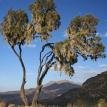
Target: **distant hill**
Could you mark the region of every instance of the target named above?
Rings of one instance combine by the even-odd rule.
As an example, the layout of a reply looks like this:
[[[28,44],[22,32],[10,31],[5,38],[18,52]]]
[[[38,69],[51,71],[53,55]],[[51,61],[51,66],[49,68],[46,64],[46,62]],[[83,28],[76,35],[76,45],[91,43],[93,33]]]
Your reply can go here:
[[[79,99],[88,100],[100,100],[98,99],[102,98],[107,100],[107,71],[106,71],[102,73],[85,81],[82,86],[75,84],[69,81],[64,80],[60,81],[56,81],[56,82],[54,81],[50,82],[44,86],[40,95],[39,102],[42,104],[66,104],[70,102],[74,102]],[[0,98],[9,103],[22,104],[22,102],[20,98],[19,91],[12,91],[10,92],[6,92],[0,93]],[[27,91],[26,89],[28,100],[29,98],[29,102],[31,103],[33,94],[34,94],[34,89],[28,89]]]
[[[49,98],[53,99],[57,97],[58,96],[59,96],[72,89],[80,87],[79,85],[72,83],[69,81],[59,81],[55,82],[47,86],[42,89],[42,92],[40,96],[40,99],[44,99],[48,98],[51,99]],[[44,92],[45,96],[43,96],[43,94]]]
[[[74,89],[80,87],[80,86],[69,81],[63,80],[62,81],[58,81],[49,83],[45,85],[45,88],[44,86],[40,95],[40,99],[39,99],[41,103],[47,101],[52,100],[61,95],[72,89]],[[0,98],[9,103],[22,104],[22,102],[20,98],[19,91],[10,91],[8,92],[1,92],[0,94]],[[34,91],[34,89],[29,89],[25,91],[27,92],[26,93],[28,97],[29,101],[30,102],[31,102]]]
[[[79,99],[80,99],[86,102],[96,102],[101,99],[105,99],[107,102],[107,71],[106,71],[102,73],[97,75],[97,76],[89,78],[89,79],[85,81],[81,87],[75,88],[68,91],[63,94],[55,99],[56,102],[60,104],[62,102],[66,104],[70,102],[75,102]]]
[[[87,80],[85,80],[87,81],[83,83],[82,87],[85,89],[86,89],[86,90],[90,95],[91,97],[97,100],[98,99],[103,98],[107,100],[107,71],[106,71],[102,73],[97,75],[97,76],[91,78]]]

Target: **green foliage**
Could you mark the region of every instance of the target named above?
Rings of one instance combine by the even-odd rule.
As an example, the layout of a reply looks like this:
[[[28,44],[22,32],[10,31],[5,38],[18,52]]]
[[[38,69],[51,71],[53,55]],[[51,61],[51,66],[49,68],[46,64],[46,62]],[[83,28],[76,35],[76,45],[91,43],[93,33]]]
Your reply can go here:
[[[70,24],[67,30],[68,35],[68,39],[57,43],[56,42],[53,51],[54,55],[55,53],[55,57],[57,61],[57,63],[55,65],[55,70],[64,71],[67,75],[72,76],[72,75],[74,72],[73,68],[72,67],[73,64],[77,63],[77,60],[79,55],[83,57],[86,61],[89,58],[96,60],[97,59],[101,57],[101,58],[105,57],[104,51],[105,49],[101,41],[101,40],[100,36],[97,35],[96,26],[98,23],[98,19],[91,15],[87,15],[83,16],[78,16],[73,19]]]
[[[105,49],[101,41],[101,39],[97,32],[96,27],[98,23],[98,19],[95,16],[91,15],[86,15],[82,16],[78,16],[73,19],[67,29],[68,38],[65,40],[60,42],[54,43],[48,43],[43,46],[41,51],[40,54],[40,64],[38,69],[37,84],[39,88],[37,93],[34,94],[34,99],[33,97],[32,105],[35,106],[35,101],[37,104],[39,96],[39,95],[41,91],[42,85],[43,80],[46,75],[47,74],[49,69],[54,66],[55,70],[60,71],[62,71],[67,75],[71,77],[74,73],[73,64],[77,63],[78,59],[78,56],[82,56],[86,61],[89,57],[90,58],[95,60],[101,57],[106,57],[104,53]],[[60,24],[60,17],[57,11],[56,10],[53,0],[35,0],[37,1],[30,5],[30,9],[32,13],[32,18],[31,23],[29,22],[27,14],[24,11],[20,10],[9,10],[3,21],[0,26],[1,32],[5,39],[9,44],[16,55],[18,57],[23,69],[23,79],[21,91],[21,97],[25,105],[28,105],[24,88],[26,81],[26,70],[23,62],[22,55],[22,50],[21,46],[25,44],[26,43],[30,43],[35,37],[39,37],[42,40],[47,40],[51,37],[51,33],[59,28]],[[47,48],[48,46],[48,52],[46,52],[45,48]],[[16,46],[17,44],[18,48],[14,46]],[[19,49],[19,52],[16,50]]]
[[[96,35],[96,25],[98,24],[98,20],[95,16],[91,15],[86,15],[82,16],[78,16],[73,19],[70,24],[67,30],[68,36],[70,38],[81,36],[84,37],[88,37]]]
[[[30,6],[30,10],[31,8],[33,19],[32,17],[32,22],[34,26],[35,32],[41,36],[39,36],[42,40],[46,40],[51,36],[50,34],[51,32],[58,29],[60,25],[60,17],[55,8],[55,4],[54,4],[53,0],[38,0]]]
[[[51,48],[52,53],[47,56],[45,54],[44,58],[45,56],[48,61],[50,57],[51,58],[50,63],[53,62],[54,62],[54,64],[55,70],[62,71],[64,71],[66,75],[72,76],[74,72],[72,65],[78,62],[78,56],[82,56],[86,61],[89,58],[96,60],[96,59],[105,57],[104,50],[105,52],[105,49],[101,41],[101,39],[97,32],[96,26],[98,25],[98,19],[94,16],[90,14],[89,15],[79,16],[76,17],[72,20],[67,29],[68,38],[65,40],[60,42],[54,43],[53,44],[55,45],[51,46],[51,44],[49,44],[44,46],[43,49],[43,51],[46,46],[50,48]],[[7,42],[12,46],[19,45],[23,45],[26,43],[27,43],[31,42],[35,34],[35,37],[39,37],[42,40],[49,40],[47,39],[51,36],[51,32],[58,29],[60,25],[60,17],[57,11],[56,10],[53,0],[38,0],[29,6],[32,13],[32,21],[30,24],[29,22],[27,14],[24,11],[20,10],[9,10],[7,14],[4,18],[4,20],[1,24],[1,31]],[[45,60],[45,64],[47,64],[46,62]]]
[[[68,35],[70,42],[72,48],[76,49],[76,53],[77,53],[83,57],[85,59],[87,59],[89,56],[91,59],[95,59],[95,60],[100,57],[105,57],[104,52],[104,47],[102,43],[101,44],[101,40],[100,36],[97,35],[97,32],[96,27],[98,23],[98,19],[95,17],[91,15],[86,15],[84,16],[79,16],[73,19],[70,24],[67,30]]]
[[[73,51],[70,45],[70,41],[68,40],[67,40],[60,42],[56,43],[54,47],[53,52],[55,55],[56,60],[57,62],[55,66],[54,65],[55,69],[55,70],[64,71],[65,73],[66,74],[70,76],[72,76],[74,72],[73,68],[70,66],[77,62],[77,57],[75,51]]]
[[[71,49],[70,42],[69,40],[64,40],[66,41],[56,43],[55,45],[54,52],[60,63],[64,63],[62,62],[73,64],[76,62],[76,53]],[[64,60],[61,60],[62,59]]]
[[[13,46],[20,44],[22,45],[31,41],[32,40],[33,28],[29,23],[27,14],[22,10],[15,10],[17,11],[13,10],[9,10],[7,14],[4,18],[3,22],[1,24],[1,31],[4,37],[9,44]]]

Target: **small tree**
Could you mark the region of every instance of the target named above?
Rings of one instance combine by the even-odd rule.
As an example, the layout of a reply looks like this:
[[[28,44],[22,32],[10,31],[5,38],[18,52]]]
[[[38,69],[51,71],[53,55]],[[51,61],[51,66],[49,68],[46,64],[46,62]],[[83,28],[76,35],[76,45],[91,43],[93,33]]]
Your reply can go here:
[[[38,71],[37,82],[37,86],[33,100],[32,105],[32,107],[38,107],[37,103],[38,103],[39,96],[41,91],[42,85],[43,80],[45,76],[48,72],[51,67],[55,67],[53,68],[58,71],[62,71],[69,76],[73,76],[74,72],[72,65],[78,62],[78,57],[81,56],[86,60],[89,58],[95,60],[101,57],[101,58],[105,57],[104,52],[104,47],[102,43],[101,44],[101,39],[97,34],[97,32],[96,27],[98,23],[98,19],[95,16],[91,15],[85,15],[83,16],[78,16],[73,19],[67,29],[68,38],[60,42],[54,43],[47,43],[43,46],[41,51],[40,54],[40,63]],[[50,32],[59,27],[59,19],[60,19],[58,14],[55,9],[55,4],[53,4],[53,0],[37,0],[37,2],[31,5],[31,9],[33,14],[33,21],[34,28],[36,32],[39,36],[41,39],[47,40],[50,35]],[[47,52],[46,50],[47,48]]]
[[[30,35],[33,35],[33,32],[31,24],[29,24],[28,17],[26,13],[24,11],[20,10],[9,10],[7,14],[4,18],[3,22],[1,24],[1,30],[2,34],[6,41],[9,45],[17,57],[20,62],[21,65],[23,70],[23,77],[21,86],[20,93],[22,100],[26,106],[28,105],[28,101],[26,96],[24,86],[25,88],[26,80],[26,69],[22,56],[22,46],[26,44],[26,43],[30,43],[32,39],[33,36]]]

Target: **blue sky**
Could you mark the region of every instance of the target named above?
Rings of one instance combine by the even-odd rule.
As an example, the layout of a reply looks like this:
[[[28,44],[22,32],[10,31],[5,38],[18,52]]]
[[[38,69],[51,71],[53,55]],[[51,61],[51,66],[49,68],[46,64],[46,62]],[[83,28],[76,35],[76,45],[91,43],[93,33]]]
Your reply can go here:
[[[106,47],[106,52],[105,52],[107,55],[107,16],[106,12],[107,8],[107,0],[55,0],[57,9],[61,16],[61,24],[60,28],[56,31],[51,34],[53,35],[52,39],[50,39],[51,42],[55,41],[59,41],[64,39],[66,38],[66,34],[65,31],[68,26],[68,25],[72,18],[73,18],[78,15],[91,14],[92,14],[99,18],[100,21],[98,27],[97,26],[98,32],[102,37],[102,41]],[[2,37],[0,37],[0,91],[14,90],[18,90],[20,88],[20,84],[22,76],[21,68],[20,64],[17,59],[13,52],[11,50],[7,43],[6,43]],[[50,71],[46,77],[45,78],[44,83],[46,83],[50,81],[61,80],[69,80],[76,83],[80,84],[83,83],[86,79],[104,71],[107,70],[107,58],[104,59],[100,59],[95,62],[90,60],[85,61],[81,58],[80,58],[77,64],[74,65],[75,73],[73,77],[71,79],[63,74],[61,76],[59,72]],[[38,66],[39,52],[43,43],[37,40],[35,40],[31,45],[23,47],[23,56],[25,63],[26,61],[27,73],[27,81],[26,88],[30,88],[35,87],[36,83],[36,73]],[[9,9],[18,9],[20,8],[25,10],[29,15],[30,18],[31,16],[28,6],[35,0],[0,0],[0,22],[2,21],[8,10]]]

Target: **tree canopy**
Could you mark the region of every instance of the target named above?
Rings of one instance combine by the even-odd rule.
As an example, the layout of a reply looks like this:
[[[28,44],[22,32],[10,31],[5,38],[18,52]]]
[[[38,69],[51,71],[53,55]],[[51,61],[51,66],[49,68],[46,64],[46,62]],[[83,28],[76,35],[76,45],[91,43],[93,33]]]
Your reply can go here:
[[[31,4],[30,9],[32,13],[32,23],[34,27],[35,33],[37,33],[42,40],[47,40],[50,36],[51,38],[51,34],[49,34],[53,31],[58,29],[60,25],[60,17],[57,11],[56,10],[55,5],[53,1],[54,0],[37,0],[35,3]]]
[[[55,71],[61,71],[65,73],[67,75],[71,77],[74,73],[73,65],[78,62],[80,56],[85,60],[89,59],[96,60],[99,58],[104,58],[105,56],[104,52],[105,48],[102,43],[100,35],[98,35],[97,31],[97,27],[99,20],[94,16],[90,14],[81,16],[77,16],[72,19],[66,30],[67,32],[67,38],[64,40],[59,42],[49,43],[49,38],[51,37],[51,33],[59,28],[60,24],[61,24],[60,20],[60,16],[56,9],[55,5],[54,0],[37,0],[29,6],[32,14],[32,18],[30,23],[27,13],[25,13],[25,11],[18,9],[20,10],[9,10],[2,23],[1,24],[1,32],[6,41],[7,41],[16,55],[18,57],[23,69],[23,79],[21,89],[21,97],[24,103],[24,104],[28,106],[28,103],[24,88],[26,81],[26,71],[24,63],[22,57],[22,50],[21,46],[25,44],[30,42],[38,37],[42,40],[47,40],[46,44],[42,46],[42,51],[41,49],[39,59],[40,63],[38,68],[37,81],[37,88],[35,91],[32,103],[32,107],[36,107],[37,102],[41,91],[43,79],[50,69],[53,66]],[[18,46],[19,52],[16,51],[16,46]]]
[[[53,47],[52,51],[54,54],[56,61],[55,66],[54,64],[55,70],[62,71],[64,71],[66,75],[72,76],[74,72],[72,65],[78,62],[78,56],[82,56],[86,61],[89,57],[90,58],[93,60],[97,60],[99,58],[104,58],[105,56],[104,52],[105,48],[102,43],[101,41],[101,37],[98,35],[97,30],[96,28],[98,23],[98,19],[94,16],[89,14],[90,15],[79,16],[75,17],[71,22],[67,29],[67,32],[68,36],[66,40],[60,42],[54,43],[54,47]]]
[[[32,40],[33,36],[31,35],[33,35],[33,31],[32,27],[29,23],[28,17],[26,13],[22,10],[9,10],[7,14],[4,18],[4,20],[1,24],[1,30],[2,34],[7,42],[11,45],[13,46],[20,45],[18,44],[22,45],[26,43],[28,43]]]
[[[76,54],[77,53],[83,57],[85,59],[89,58],[97,60],[96,59],[100,58],[98,57],[102,57],[106,56],[104,54],[104,47],[102,43],[101,38],[98,34],[97,30],[98,20],[95,16],[91,15],[86,15],[82,16],[78,16],[73,19],[70,24],[67,30],[68,36],[70,41],[71,47],[72,47],[76,50]]]

